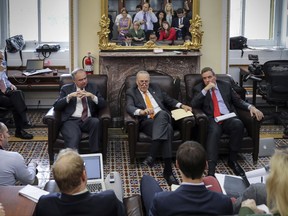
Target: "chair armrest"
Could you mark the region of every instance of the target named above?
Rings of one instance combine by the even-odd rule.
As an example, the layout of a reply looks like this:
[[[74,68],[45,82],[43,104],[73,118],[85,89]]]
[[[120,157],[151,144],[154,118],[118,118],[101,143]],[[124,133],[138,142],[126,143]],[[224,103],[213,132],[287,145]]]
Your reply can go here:
[[[127,216],[144,216],[142,204],[141,200],[141,196],[137,194],[136,194],[129,197],[123,199],[123,203],[125,207]]]
[[[191,134],[192,129],[195,125],[195,117],[193,116],[189,116],[191,117],[186,117],[177,121],[175,121],[174,126],[176,125],[176,127],[180,130],[182,138],[183,141],[190,140],[191,140]]]
[[[99,109],[98,118],[101,119],[103,121],[105,119],[109,121],[111,120],[111,113],[110,108],[107,104],[107,106],[103,108],[100,110]]]
[[[49,142],[53,143],[56,139],[58,135],[61,123],[61,112],[59,111],[55,111],[53,107],[46,113],[42,120],[44,124],[46,124],[48,128],[48,142]]]
[[[208,123],[208,118],[206,114],[200,109],[196,108],[192,108],[193,113],[195,118],[196,124],[194,128],[192,130],[192,136],[193,140],[196,140],[205,147],[206,147],[206,142]]]
[[[248,133],[248,135],[252,137],[255,136],[255,133],[259,135],[260,126],[260,122],[255,118],[252,118],[250,114],[250,111],[245,110],[241,109],[236,109],[237,111],[238,117],[240,118],[244,125]]]

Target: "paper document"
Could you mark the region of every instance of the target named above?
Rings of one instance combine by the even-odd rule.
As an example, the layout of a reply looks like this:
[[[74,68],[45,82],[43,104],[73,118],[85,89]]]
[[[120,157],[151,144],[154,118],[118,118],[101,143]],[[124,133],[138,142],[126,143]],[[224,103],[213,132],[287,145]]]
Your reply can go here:
[[[183,118],[191,116],[193,116],[193,113],[191,111],[187,111],[187,113],[184,109],[178,108],[180,109],[176,109],[171,111],[172,115],[172,116],[176,121]]]
[[[215,122],[220,122],[225,120],[231,118],[235,117],[237,115],[233,112],[231,113],[219,116],[215,118]]]
[[[44,73],[48,73],[52,72],[52,70],[48,68],[44,69],[37,70],[34,72],[23,72],[24,75],[29,76],[40,74]]]
[[[49,192],[41,189],[35,186],[29,185],[26,186],[19,191],[19,195],[20,194],[25,197],[37,203],[39,199],[42,195],[46,195],[50,193]]]

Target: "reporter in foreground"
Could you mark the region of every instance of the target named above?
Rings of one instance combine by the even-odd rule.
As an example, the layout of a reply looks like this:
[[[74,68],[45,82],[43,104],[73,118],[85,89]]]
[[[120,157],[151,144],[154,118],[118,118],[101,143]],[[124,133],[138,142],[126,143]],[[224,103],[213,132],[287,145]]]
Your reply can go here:
[[[288,180],[288,149],[286,149],[281,151],[277,149],[270,161],[270,173],[267,178],[266,182],[267,198],[267,203],[269,210],[272,214],[270,215],[279,215],[283,216],[288,215],[288,192],[287,194],[288,183],[287,178]],[[252,215],[260,215],[264,212],[257,208],[255,201],[251,199],[249,199],[242,202],[242,205],[239,212],[239,216]]]

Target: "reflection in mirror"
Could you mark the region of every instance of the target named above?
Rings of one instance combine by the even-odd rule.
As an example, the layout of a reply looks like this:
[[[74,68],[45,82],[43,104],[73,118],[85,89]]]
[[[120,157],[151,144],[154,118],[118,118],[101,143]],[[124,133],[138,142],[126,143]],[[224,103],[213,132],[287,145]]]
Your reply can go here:
[[[202,45],[202,40],[203,32],[201,29],[202,25],[202,21],[199,15],[199,0],[150,0],[150,8],[146,5],[147,9],[138,7],[144,6],[132,0],[101,0],[101,12],[102,14],[100,22],[101,31],[98,32],[99,38],[99,46],[101,50],[148,50],[157,47],[167,50],[199,50]],[[170,5],[169,1],[173,7],[173,15],[174,19],[169,20],[167,15],[168,27],[166,26],[164,31],[162,23],[165,20],[149,24],[149,18],[144,17],[144,10],[148,11],[146,14],[157,19],[155,15],[161,10],[166,16],[165,7],[166,5]],[[125,46],[125,34],[127,33],[132,34],[132,46]],[[142,34],[144,29],[145,35],[145,40],[139,40],[133,36],[136,34]],[[150,33],[156,34],[158,41],[149,40]],[[138,31],[135,27],[133,20],[137,22],[141,29]],[[140,11],[136,17],[135,16],[139,10]],[[162,38],[160,38],[160,33],[162,33]],[[181,8],[180,13],[177,9]],[[125,10],[122,9],[125,4]],[[143,21],[147,19],[147,23]],[[138,38],[142,38],[139,35]]]

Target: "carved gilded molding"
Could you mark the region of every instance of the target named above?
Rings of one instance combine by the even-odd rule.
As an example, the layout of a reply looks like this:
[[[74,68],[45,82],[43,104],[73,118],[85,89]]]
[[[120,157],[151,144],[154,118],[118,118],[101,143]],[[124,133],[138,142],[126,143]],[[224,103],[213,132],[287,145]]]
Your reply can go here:
[[[164,50],[197,50],[201,49],[202,45],[202,38],[204,33],[201,29],[202,25],[202,21],[199,15],[199,0],[193,0],[193,17],[190,21],[190,26],[189,31],[192,36],[192,42],[186,42],[182,45],[157,45],[151,41],[146,42],[143,46],[131,46],[127,47],[118,45],[115,43],[109,42],[109,34],[110,32],[109,27],[110,21],[108,17],[108,5],[107,0],[101,0],[102,15],[99,24],[101,29],[98,33],[99,37],[99,46],[100,50],[105,50],[109,51],[118,50],[152,50],[155,48],[160,48]]]

